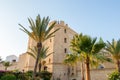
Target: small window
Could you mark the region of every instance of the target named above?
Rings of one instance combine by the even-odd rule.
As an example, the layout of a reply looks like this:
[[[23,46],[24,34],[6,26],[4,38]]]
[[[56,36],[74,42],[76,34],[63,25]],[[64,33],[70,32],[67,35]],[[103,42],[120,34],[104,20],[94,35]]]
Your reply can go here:
[[[66,49],[65,47],[64,52],[67,53],[67,48]]]
[[[50,39],[50,42],[52,42],[52,39]]]
[[[65,34],[67,32],[65,28],[64,31]]]
[[[13,58],[12,62],[16,62],[15,58],[14,60]]]
[[[67,38],[64,38],[64,43],[67,43]]]
[[[71,74],[70,73],[70,68],[68,68],[67,75]]]
[[[98,68],[99,69],[103,69],[105,67],[103,65],[99,65]]]
[[[70,74],[73,76],[74,74],[75,73]]]
[[[51,59],[49,57],[49,63],[51,63]]]

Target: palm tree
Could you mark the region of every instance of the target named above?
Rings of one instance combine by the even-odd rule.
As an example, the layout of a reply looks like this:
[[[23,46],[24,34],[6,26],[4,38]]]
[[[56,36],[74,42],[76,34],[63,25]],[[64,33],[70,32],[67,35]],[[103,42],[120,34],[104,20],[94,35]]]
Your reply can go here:
[[[113,39],[111,43],[108,41],[107,40],[106,48],[105,48],[108,53],[112,56],[113,60],[116,65],[116,68],[119,73],[120,71],[120,39],[117,41],[116,41]]]
[[[5,62],[4,60],[3,65],[5,68],[5,72],[7,69],[7,68],[11,66],[10,62]]]
[[[52,54],[53,53],[47,54],[48,52],[48,48],[49,50],[48,46],[46,49],[43,45],[41,49],[41,50],[38,61],[39,61],[39,73],[41,70],[42,64],[46,63],[45,62],[44,59],[48,57],[48,56]],[[38,50],[37,47],[32,47],[34,48],[29,48],[30,50],[30,52],[26,52],[33,57],[35,60],[37,58],[37,54]]]
[[[39,14],[36,18],[36,19],[34,22],[32,18],[28,18],[28,19],[30,26],[29,27],[31,31],[28,30],[20,24],[18,24],[22,27],[20,29],[24,32],[30,37],[34,40],[36,41],[37,45],[36,44],[38,51],[37,56],[34,69],[33,76],[33,80],[35,77],[37,68],[40,52],[41,52],[42,44],[44,41],[54,36],[54,33],[59,29],[52,30],[54,27],[56,23],[57,22],[54,22],[49,25],[49,21],[50,21],[49,17],[45,17],[42,19],[41,20],[40,16]]]
[[[105,46],[105,44],[101,38],[100,39],[98,42],[96,42],[97,38],[91,38],[91,37],[87,35],[78,34],[76,35],[75,35],[71,42],[71,51],[72,49],[73,53],[77,53],[81,61],[84,62],[86,71],[86,80],[90,80],[90,64],[93,65],[91,64],[98,65],[101,61],[102,63],[105,59],[106,61],[106,57],[104,57],[100,52]]]
[[[84,65],[78,54],[74,53],[70,53],[72,54],[67,54],[64,61],[64,64],[67,64],[68,66],[72,66],[76,65],[79,60],[82,62],[81,65],[81,74],[82,78],[81,76],[82,80],[84,80]],[[69,74],[69,73],[68,72],[68,74]],[[68,78],[69,78],[69,77],[68,76]]]
[[[75,62],[76,64],[78,60],[78,56],[75,54],[67,54],[65,59],[64,62],[66,64],[71,65],[75,65]]]

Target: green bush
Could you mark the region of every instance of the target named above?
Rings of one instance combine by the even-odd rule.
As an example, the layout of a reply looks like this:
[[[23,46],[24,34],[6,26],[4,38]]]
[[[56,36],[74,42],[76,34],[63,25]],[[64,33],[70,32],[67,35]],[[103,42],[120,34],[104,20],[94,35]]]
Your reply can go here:
[[[2,71],[1,69],[0,74],[0,80],[2,76],[5,75],[5,71]]]
[[[18,75],[18,80],[29,80],[29,77],[25,74],[23,73]]]
[[[32,78],[33,72],[34,71],[30,70],[26,72],[26,75]]]
[[[108,75],[108,80],[120,80],[120,73],[117,71],[116,71],[112,72],[112,73]]]
[[[5,74],[7,75],[3,75],[0,80],[16,80],[16,79],[15,75],[11,74]]]
[[[50,80],[50,79],[52,75],[53,74],[47,71],[41,71],[39,74],[40,78],[42,78],[44,80]]]

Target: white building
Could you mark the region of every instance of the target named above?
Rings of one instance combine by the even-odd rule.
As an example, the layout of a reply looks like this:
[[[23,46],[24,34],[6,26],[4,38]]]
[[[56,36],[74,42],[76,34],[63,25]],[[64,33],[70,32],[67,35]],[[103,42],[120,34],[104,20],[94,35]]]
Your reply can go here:
[[[18,57],[14,55],[11,55],[7,56],[5,61],[12,62],[17,62],[18,61]]]

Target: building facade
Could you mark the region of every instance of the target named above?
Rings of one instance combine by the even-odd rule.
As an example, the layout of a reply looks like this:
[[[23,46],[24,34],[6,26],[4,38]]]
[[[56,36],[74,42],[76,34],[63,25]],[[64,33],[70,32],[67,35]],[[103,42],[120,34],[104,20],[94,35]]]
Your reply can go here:
[[[64,64],[63,63],[63,62],[65,58],[66,54],[70,53],[70,49],[69,48],[71,39],[72,39],[75,34],[77,34],[76,32],[69,28],[67,24],[66,24],[62,21],[58,22],[57,23],[53,29],[54,30],[59,29],[57,28],[61,28],[54,34],[55,36],[47,40],[43,43],[43,46],[48,47],[49,47],[48,54],[51,53],[53,53],[45,59],[45,66],[47,66],[47,70],[53,73],[53,78],[56,79],[60,79],[58,78],[62,79],[67,80],[68,76],[68,66]],[[20,70],[26,70],[24,71],[33,70],[35,62],[34,58],[27,54],[28,53],[23,53],[25,54],[20,55],[19,61],[20,65],[19,63],[20,67]],[[29,48],[34,48],[32,47],[36,46],[36,42],[30,38],[29,37],[28,46],[28,50],[26,51],[29,51]],[[50,25],[52,23],[51,21]],[[24,59],[24,63],[23,61]]]
[[[52,80],[81,80],[81,70],[80,68],[81,64],[79,63],[75,66],[70,66],[63,64],[63,62],[67,53],[68,55],[70,52],[70,42],[74,35],[77,34],[75,31],[68,27],[68,25],[63,22],[65,21],[58,21],[54,28],[53,27],[53,31],[59,28],[61,28],[54,34],[55,36],[45,41],[43,44],[44,47],[49,47],[48,54],[51,53],[53,54],[50,55],[44,60],[45,62],[44,66],[41,68],[44,69],[44,67],[47,67],[47,71],[53,72],[52,73]],[[17,63],[17,67],[16,65],[15,68],[21,71],[25,71],[32,70],[34,69],[35,61],[36,60],[27,53],[28,52],[30,51],[29,48],[34,48],[32,47],[36,46],[36,42],[33,39],[29,38],[28,44],[28,48],[26,52],[26,53],[21,54],[19,57],[19,59]],[[107,76],[107,74],[111,72],[114,68],[114,65],[110,63],[105,63],[97,69],[91,69],[91,80],[106,80]],[[52,21],[50,24],[53,23]]]

